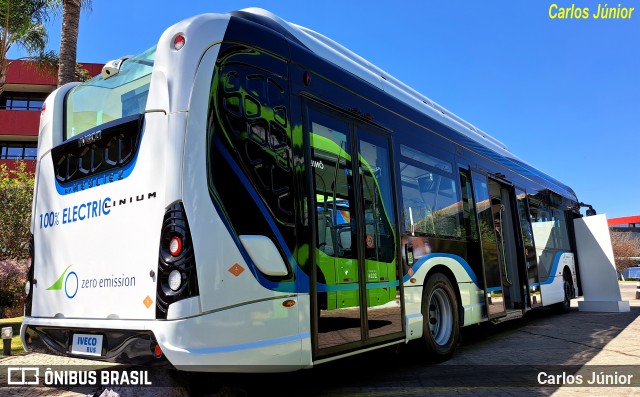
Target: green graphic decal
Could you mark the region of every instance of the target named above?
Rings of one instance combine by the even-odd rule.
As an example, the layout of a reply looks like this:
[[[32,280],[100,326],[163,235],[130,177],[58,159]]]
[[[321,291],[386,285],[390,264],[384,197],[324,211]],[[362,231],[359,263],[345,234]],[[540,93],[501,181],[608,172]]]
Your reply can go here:
[[[72,265],[69,265],[63,272],[56,282],[50,286],[47,290],[60,290],[62,289],[64,277],[67,271]]]

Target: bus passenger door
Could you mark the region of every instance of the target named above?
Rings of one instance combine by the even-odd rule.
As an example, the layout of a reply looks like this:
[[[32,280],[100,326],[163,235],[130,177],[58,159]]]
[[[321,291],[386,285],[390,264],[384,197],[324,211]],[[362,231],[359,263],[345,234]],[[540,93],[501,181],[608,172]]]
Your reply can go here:
[[[483,258],[483,268],[485,283],[485,293],[488,319],[493,319],[507,315],[514,317],[522,315],[527,306],[526,295],[533,296],[528,304],[539,301],[539,292],[536,298],[537,282],[537,266],[530,260],[533,253],[531,229],[527,218],[526,205],[522,200],[525,196],[523,192],[504,180],[485,176],[474,172],[473,177]],[[528,291],[522,288],[526,284],[532,289]]]
[[[529,306],[532,308],[537,307],[542,305],[538,270],[537,257],[530,217],[530,212],[526,192],[520,189],[516,188],[516,196],[518,215],[523,242],[524,260],[526,268],[526,272],[528,291]]]
[[[480,174],[473,172],[473,187],[478,218],[478,227],[480,231],[480,244],[482,248],[482,265],[484,280],[485,299],[487,307],[487,317],[491,319],[505,316],[507,312],[504,296],[503,280],[505,279],[503,261],[504,260],[502,238],[503,204],[492,193],[495,182]]]
[[[318,106],[306,108],[307,119],[305,123],[309,132],[310,158],[307,163],[311,166],[313,189],[310,217],[315,220],[315,239],[310,248],[314,274],[311,297],[315,300],[314,354],[317,358],[368,345],[395,334],[401,335],[403,328],[398,290],[395,227],[396,223],[389,138],[384,134],[349,117]]]
[[[314,294],[316,305],[316,336],[315,347],[319,350],[363,341],[361,299],[361,277],[358,265],[360,261],[360,253],[358,249],[356,192],[354,186],[351,126],[346,119],[339,117],[330,117],[322,113],[309,110],[311,158],[310,164],[312,168],[314,187],[314,202],[312,206],[316,214],[316,241],[311,246],[311,255],[315,263],[313,269],[315,273]]]
[[[361,208],[361,235],[359,241],[364,242],[361,246],[364,273],[362,277],[366,303],[366,333],[367,339],[403,332],[398,274],[396,227],[395,207],[391,160],[389,151],[390,145],[389,139],[382,133],[378,133],[369,126],[360,125],[356,127],[359,156],[359,185]]]
[[[490,180],[484,175],[474,172],[472,174],[476,207],[482,252],[484,284],[487,313],[489,319],[506,316],[506,306],[504,298],[503,281],[503,255],[501,235],[503,231],[500,224],[502,213],[501,203],[496,201],[490,192]]]

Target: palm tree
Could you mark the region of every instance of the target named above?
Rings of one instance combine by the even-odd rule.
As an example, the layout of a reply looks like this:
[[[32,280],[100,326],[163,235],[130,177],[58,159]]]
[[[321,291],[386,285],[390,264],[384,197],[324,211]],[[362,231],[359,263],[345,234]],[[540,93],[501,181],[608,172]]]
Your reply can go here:
[[[39,69],[44,70],[50,65],[55,56],[53,52],[44,52],[48,37],[44,24],[48,19],[48,13],[50,5],[50,0],[0,0],[0,95],[4,92],[7,71],[11,63],[7,59],[7,54],[10,48],[14,45],[22,48],[27,54],[26,58],[37,62]]]
[[[75,81],[76,71],[76,53],[79,28],[80,14],[81,9],[85,10],[91,8],[91,0],[57,0],[62,2],[62,26],[59,58],[58,79],[58,87],[69,82]]]

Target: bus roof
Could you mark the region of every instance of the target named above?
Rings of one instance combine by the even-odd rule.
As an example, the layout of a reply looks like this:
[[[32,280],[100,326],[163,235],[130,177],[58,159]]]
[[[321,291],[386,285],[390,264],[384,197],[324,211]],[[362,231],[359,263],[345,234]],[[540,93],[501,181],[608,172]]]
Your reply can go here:
[[[303,45],[315,54],[362,79],[402,102],[444,124],[482,146],[473,145],[470,149],[478,151],[482,155],[487,156],[486,148],[498,155],[500,159],[490,156],[508,168],[534,181],[544,180],[546,186],[559,193],[578,201],[575,192],[569,187],[527,163],[512,153],[505,144],[423,95],[373,64],[345,47],[321,34],[302,26],[288,22],[268,11],[257,7],[253,7],[230,13],[233,16],[250,20],[266,26]]]
[[[409,105],[453,127],[458,131],[480,142],[494,150],[515,157],[513,153],[509,151],[505,144],[428,98],[342,45],[323,35],[305,27],[285,21],[276,15],[264,9],[254,7],[241,10],[240,12],[254,14],[270,19],[286,30],[299,41],[315,53],[359,77]]]
[[[510,151],[505,144],[453,113],[345,47],[321,34],[302,26],[286,21],[269,11],[254,7],[228,13],[231,17],[235,17],[259,24],[280,34],[289,40],[307,48],[311,52],[379,89],[392,97],[452,129],[464,137],[464,146],[547,188],[578,202],[575,192],[571,188],[525,162]]]

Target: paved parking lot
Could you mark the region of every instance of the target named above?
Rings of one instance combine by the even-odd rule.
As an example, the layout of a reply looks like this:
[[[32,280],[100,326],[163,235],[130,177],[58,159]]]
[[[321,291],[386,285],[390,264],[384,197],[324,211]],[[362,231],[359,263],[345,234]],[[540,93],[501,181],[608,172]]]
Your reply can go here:
[[[439,364],[425,363],[420,354],[419,346],[411,344],[398,351],[377,351],[318,366],[313,369],[284,374],[236,375],[216,375],[206,374],[192,377],[190,391],[185,385],[185,378],[178,374],[171,388],[123,388],[111,390],[111,396],[157,395],[172,396],[199,395],[204,396],[238,396],[271,394],[299,396],[396,396],[444,395],[449,396],[576,396],[581,395],[640,396],[640,300],[635,299],[636,283],[621,283],[622,299],[631,302],[631,311],[627,313],[589,313],[577,311],[577,301],[572,302],[572,311],[565,315],[556,315],[545,309],[531,312],[522,319],[497,325],[487,324],[466,328],[462,334],[462,342],[455,356],[449,361]],[[83,388],[64,390],[41,387],[7,387],[0,384],[0,396],[85,396],[94,394],[97,389]],[[0,359],[1,366],[70,364],[103,365],[92,361],[81,361],[46,355],[30,354]],[[584,386],[594,376],[617,383],[629,380],[633,386],[608,384],[604,387]],[[166,378],[170,374],[154,373],[155,377]],[[582,380],[582,386],[570,385],[578,379]]]

